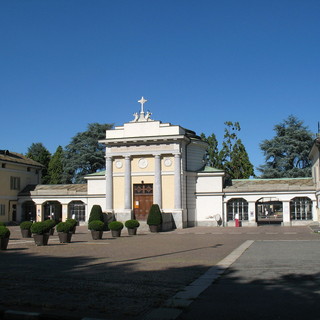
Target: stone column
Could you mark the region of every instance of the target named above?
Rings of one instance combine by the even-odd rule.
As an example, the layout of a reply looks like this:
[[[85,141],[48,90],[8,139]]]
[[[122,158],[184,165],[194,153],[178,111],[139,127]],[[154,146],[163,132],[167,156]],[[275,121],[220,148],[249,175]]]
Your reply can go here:
[[[68,204],[62,204],[62,221],[66,221],[66,220],[68,217]]]
[[[36,221],[39,222],[44,220],[43,218],[42,205],[43,204],[36,204]]]
[[[129,210],[127,209],[131,210],[132,209],[131,192],[131,158],[130,156],[126,156],[125,159],[125,173],[124,182],[125,186],[124,195],[124,209]]]
[[[223,225],[224,227],[228,226],[227,215],[227,200],[226,202],[223,198],[223,215],[222,219],[223,221]]]
[[[179,210],[183,209],[182,208],[181,189],[181,154],[175,154],[174,157],[174,202],[174,209]]]
[[[313,201],[312,202],[312,213],[313,221],[318,221],[319,217],[319,212],[320,212],[318,207],[317,206],[317,200]]]
[[[155,166],[154,185],[154,203],[159,205],[160,208],[162,208],[162,191],[161,172],[161,159],[160,155],[155,155]]]
[[[113,166],[112,157],[106,157],[106,171],[105,175],[106,181],[106,212],[113,212]]]
[[[256,203],[253,201],[248,201],[248,213],[249,225],[252,226],[257,226],[256,219]]]
[[[282,225],[285,226],[291,226],[290,211],[290,201],[283,201],[283,221]]]

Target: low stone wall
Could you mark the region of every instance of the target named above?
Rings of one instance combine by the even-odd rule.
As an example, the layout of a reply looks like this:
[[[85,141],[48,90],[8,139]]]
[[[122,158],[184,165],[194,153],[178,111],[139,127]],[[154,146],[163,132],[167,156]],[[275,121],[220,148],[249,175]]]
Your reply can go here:
[[[175,223],[173,218],[172,213],[162,213],[162,231],[169,231],[175,229],[176,229]]]

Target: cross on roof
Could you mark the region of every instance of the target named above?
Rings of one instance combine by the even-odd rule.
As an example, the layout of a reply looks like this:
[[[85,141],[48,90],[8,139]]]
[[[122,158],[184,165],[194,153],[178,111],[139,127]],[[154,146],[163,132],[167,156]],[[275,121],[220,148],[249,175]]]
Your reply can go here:
[[[141,109],[140,113],[144,113],[144,104],[149,100],[144,99],[144,97],[143,97],[139,100],[138,101],[141,105]]]

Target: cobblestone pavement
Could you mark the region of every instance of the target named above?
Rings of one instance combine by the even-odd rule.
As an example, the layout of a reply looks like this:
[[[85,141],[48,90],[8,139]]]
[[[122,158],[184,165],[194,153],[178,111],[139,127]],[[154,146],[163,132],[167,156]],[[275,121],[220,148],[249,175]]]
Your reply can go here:
[[[40,312],[65,317],[92,317],[108,319],[142,319],[153,309],[159,307],[167,300],[214,266],[247,240],[319,240],[320,236],[307,227],[294,227],[265,226],[245,228],[215,228],[197,227],[156,234],[141,232],[136,236],[128,236],[124,229],[120,238],[112,238],[110,232],[105,232],[102,240],[93,241],[86,227],[78,227],[71,244],[60,244],[56,234],[50,237],[48,246],[40,247],[35,246],[33,239],[22,239],[19,227],[10,227],[11,235],[8,249],[0,252],[0,269],[1,275],[0,298],[0,308],[5,309]]]

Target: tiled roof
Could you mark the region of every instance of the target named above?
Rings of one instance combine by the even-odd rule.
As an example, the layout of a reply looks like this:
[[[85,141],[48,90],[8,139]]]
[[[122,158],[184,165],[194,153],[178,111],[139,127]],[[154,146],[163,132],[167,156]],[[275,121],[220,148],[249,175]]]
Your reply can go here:
[[[29,185],[24,188],[19,194],[19,196],[41,195],[51,195],[49,196],[58,195],[86,195],[87,193],[87,184],[71,184],[49,185],[42,185],[38,184],[40,185]]]
[[[30,159],[23,155],[18,153],[7,151],[9,150],[0,150],[0,161],[27,165],[31,166],[35,166],[40,168],[44,166],[38,162],[34,161],[35,160]]]
[[[102,171],[96,172],[91,174],[85,175],[88,176],[105,176],[105,172],[107,171],[104,170]]]
[[[305,191],[315,191],[316,187],[312,178],[285,178],[281,179],[246,179],[232,180],[231,185],[225,187],[223,191],[227,193],[230,192],[253,192],[258,191],[256,192],[271,191],[300,191],[298,190]]]

